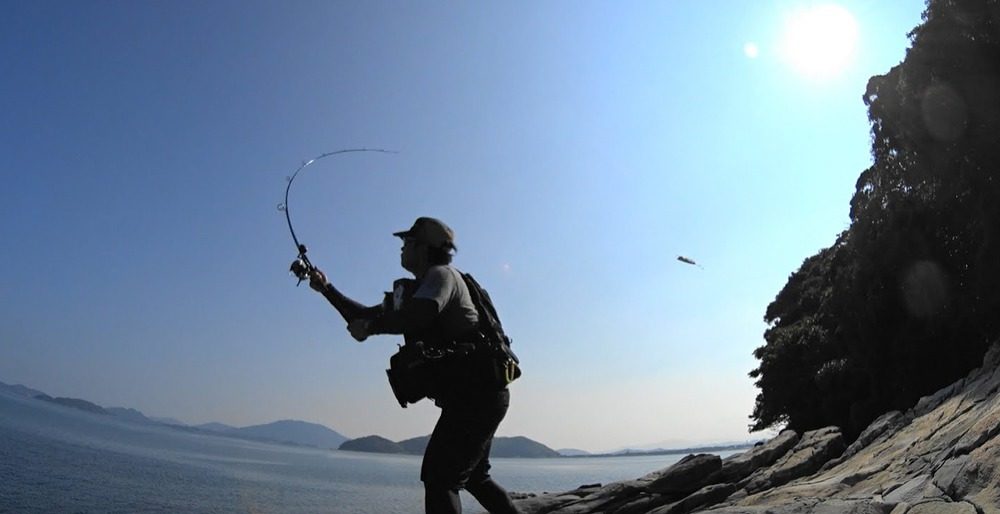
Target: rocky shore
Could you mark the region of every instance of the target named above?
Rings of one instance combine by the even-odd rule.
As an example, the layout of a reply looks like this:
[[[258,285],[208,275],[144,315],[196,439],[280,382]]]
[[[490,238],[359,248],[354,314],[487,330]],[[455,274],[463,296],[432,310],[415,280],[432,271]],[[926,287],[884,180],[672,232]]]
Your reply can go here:
[[[1000,407],[1000,342],[985,355],[983,365],[964,378],[923,399],[906,412],[888,412],[876,420],[848,447],[837,426],[801,433],[786,430],[773,439],[746,452],[723,459],[713,454],[689,455],[672,466],[631,481],[583,486],[568,492],[516,495],[516,504],[524,514],[683,514],[702,511],[714,514],[793,514],[804,513],[845,514],[1000,514]]]

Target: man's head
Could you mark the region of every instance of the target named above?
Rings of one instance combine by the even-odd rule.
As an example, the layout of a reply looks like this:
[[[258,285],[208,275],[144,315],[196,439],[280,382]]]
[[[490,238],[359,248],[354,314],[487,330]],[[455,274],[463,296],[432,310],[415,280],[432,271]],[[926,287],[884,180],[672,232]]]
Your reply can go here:
[[[406,269],[417,274],[421,273],[427,268],[434,265],[447,264],[451,262],[451,251],[456,249],[454,241],[454,232],[440,220],[429,217],[419,217],[410,229],[392,234],[403,239],[403,246],[401,256],[401,265]]]

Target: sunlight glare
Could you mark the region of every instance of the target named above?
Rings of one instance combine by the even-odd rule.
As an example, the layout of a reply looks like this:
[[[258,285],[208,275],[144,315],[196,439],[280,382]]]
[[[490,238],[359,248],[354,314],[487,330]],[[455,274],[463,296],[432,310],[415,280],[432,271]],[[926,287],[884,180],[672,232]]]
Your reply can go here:
[[[798,72],[808,77],[820,79],[831,78],[846,69],[853,59],[856,52],[858,37],[858,25],[853,15],[843,7],[835,4],[822,4],[799,9],[791,13],[786,19],[784,31],[780,45],[782,57]]]

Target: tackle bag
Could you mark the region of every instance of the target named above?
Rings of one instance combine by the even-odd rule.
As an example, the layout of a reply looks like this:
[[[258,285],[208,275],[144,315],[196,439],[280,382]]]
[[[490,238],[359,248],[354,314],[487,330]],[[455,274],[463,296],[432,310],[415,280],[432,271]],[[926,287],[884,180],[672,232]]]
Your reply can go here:
[[[486,352],[489,365],[487,372],[490,376],[492,384],[499,387],[505,387],[522,375],[519,365],[519,360],[510,347],[512,341],[505,333],[493,303],[487,291],[481,287],[471,274],[461,273],[479,317],[478,330],[482,338],[479,344],[486,348],[478,348],[478,352]]]

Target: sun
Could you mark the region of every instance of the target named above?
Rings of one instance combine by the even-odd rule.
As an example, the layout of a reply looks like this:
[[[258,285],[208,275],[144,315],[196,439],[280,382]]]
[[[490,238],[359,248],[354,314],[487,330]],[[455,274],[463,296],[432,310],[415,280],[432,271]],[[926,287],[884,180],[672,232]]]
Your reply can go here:
[[[798,9],[790,13],[785,20],[784,30],[780,44],[780,53],[783,59],[799,73],[813,79],[827,79],[840,75],[853,61],[857,50],[858,36],[858,24],[854,17],[847,9],[835,4],[820,4]]]

